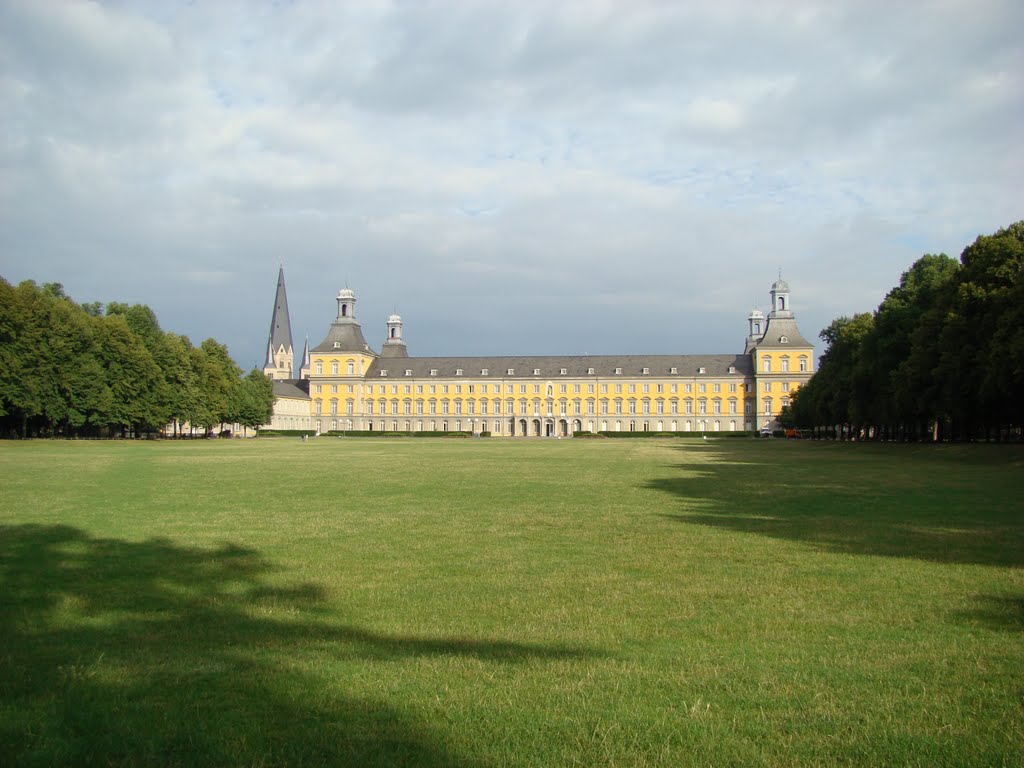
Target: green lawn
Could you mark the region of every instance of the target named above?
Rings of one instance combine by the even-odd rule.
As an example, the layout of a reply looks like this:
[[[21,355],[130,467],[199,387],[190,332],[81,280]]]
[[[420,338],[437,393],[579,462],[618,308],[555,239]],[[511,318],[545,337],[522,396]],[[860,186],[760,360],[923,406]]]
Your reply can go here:
[[[834,445],[775,440],[318,440],[147,442],[0,442],[0,763],[17,765],[684,766],[828,765],[1017,766],[1024,764],[1024,451],[1020,446]]]

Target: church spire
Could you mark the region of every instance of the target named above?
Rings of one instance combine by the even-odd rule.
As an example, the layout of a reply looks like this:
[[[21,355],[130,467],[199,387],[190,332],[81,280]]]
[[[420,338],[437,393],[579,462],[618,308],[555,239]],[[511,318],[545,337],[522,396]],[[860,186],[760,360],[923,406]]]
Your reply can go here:
[[[294,355],[283,268],[283,264],[279,270],[275,300],[268,340],[268,358],[264,368],[264,373],[274,379],[290,379],[294,377],[293,365]]]

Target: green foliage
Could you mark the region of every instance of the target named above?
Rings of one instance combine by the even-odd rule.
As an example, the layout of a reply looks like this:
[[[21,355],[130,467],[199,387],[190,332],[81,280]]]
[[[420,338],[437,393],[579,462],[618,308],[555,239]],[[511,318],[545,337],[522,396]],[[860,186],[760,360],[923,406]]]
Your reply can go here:
[[[793,398],[793,421],[802,427],[837,428],[841,435],[895,439],[924,439],[935,435],[956,439],[1020,437],[1024,419],[1024,402],[1019,393],[1024,391],[1024,221],[990,235],[980,237],[962,252],[960,263],[944,255],[925,255],[912,265],[874,313],[836,320],[820,334],[828,346],[814,377]]]
[[[243,381],[224,347],[211,340],[195,350],[187,338],[163,332],[150,307],[113,302],[76,305],[57,282],[40,287],[28,280],[15,288],[0,277],[0,430],[4,434],[86,436],[150,432],[185,421],[212,429],[236,410],[242,418],[233,421],[249,424],[263,414],[269,419],[268,383],[248,377]]]

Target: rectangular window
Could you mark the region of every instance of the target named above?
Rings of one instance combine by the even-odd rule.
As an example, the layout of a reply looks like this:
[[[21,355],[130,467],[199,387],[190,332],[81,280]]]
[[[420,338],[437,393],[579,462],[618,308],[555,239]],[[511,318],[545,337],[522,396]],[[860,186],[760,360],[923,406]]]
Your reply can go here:
[[[713,384],[713,390],[716,394],[721,392],[721,385],[720,383],[717,383]]]
[[[721,414],[721,403],[718,399],[713,402],[713,414]]]
[[[664,414],[664,403],[661,399],[656,402],[656,412],[660,415]]]
[[[672,400],[670,403],[670,411],[672,415],[678,415],[678,401]]]
[[[337,402],[336,400],[332,400],[330,405],[331,405],[330,411],[332,416],[333,415],[337,415],[338,413]]]
[[[354,413],[354,403],[351,399],[346,402],[346,414],[351,417]]]
[[[399,405],[397,401],[392,401],[391,404],[391,414],[393,415],[397,415],[399,410],[398,405]]]
[[[780,362],[781,364],[781,372],[789,372],[789,358],[783,357]]]
[[[449,401],[445,400],[442,403],[442,415],[449,415],[449,409],[450,405]]]
[[[458,394],[462,394],[462,385],[455,385],[455,393]]]
[[[735,399],[729,401],[729,414],[737,414],[737,403]]]
[[[732,393],[736,393],[737,391],[737,384],[735,383],[730,383],[729,386],[729,392]]]
[[[520,385],[520,391],[519,389],[520,394],[526,394],[527,390],[527,385],[523,384]]]
[[[561,394],[566,394],[567,392],[567,385],[565,384],[561,384],[560,386],[560,390],[559,390]]]
[[[691,400],[685,400],[685,414],[692,415],[693,411],[693,404]]]
[[[772,386],[771,387],[771,382],[764,382],[763,385],[763,391],[766,392],[771,392]]]
[[[608,403],[605,399],[600,402],[600,409],[601,415],[608,415]]]
[[[615,403],[615,413],[618,415],[622,414],[622,404],[621,400],[616,400]]]
[[[423,400],[417,400],[416,405],[416,415],[423,415]]]
[[[706,384],[702,383],[698,385],[698,392],[701,393],[706,393]]]
[[[594,394],[595,392],[595,385],[591,383],[587,385],[587,390],[588,394]]]
[[[692,384],[687,382],[684,386],[684,392],[687,393],[692,393]]]

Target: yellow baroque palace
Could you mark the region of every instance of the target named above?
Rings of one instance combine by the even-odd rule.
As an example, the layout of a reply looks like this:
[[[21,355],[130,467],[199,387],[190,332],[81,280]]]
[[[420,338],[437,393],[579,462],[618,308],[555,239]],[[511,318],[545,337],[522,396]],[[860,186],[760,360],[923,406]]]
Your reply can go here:
[[[378,353],[365,340],[355,312],[356,294],[346,287],[336,295],[337,313],[323,341],[311,349],[306,342],[296,378],[283,268],[279,274],[264,371],[274,382],[276,401],[270,428],[327,432],[366,431],[463,431],[513,437],[569,436],[579,431],[710,432],[750,431],[775,428],[778,412],[788,404],[792,395],[813,373],[813,346],[801,335],[791,308],[789,284],[780,279],[771,286],[771,309],[767,317],[756,308],[748,315],[748,333],[742,354],[698,355],[665,355],[410,357],[400,316],[391,314],[386,323],[386,335]]]

